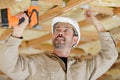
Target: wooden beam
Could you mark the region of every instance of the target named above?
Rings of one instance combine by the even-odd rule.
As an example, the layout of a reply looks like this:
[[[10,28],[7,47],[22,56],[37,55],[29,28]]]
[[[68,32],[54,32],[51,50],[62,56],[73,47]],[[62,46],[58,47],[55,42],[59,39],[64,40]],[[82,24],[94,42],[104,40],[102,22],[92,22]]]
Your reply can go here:
[[[29,47],[34,46],[38,44],[49,40],[50,38],[51,40],[51,33],[49,33],[39,38],[28,41],[27,47]]]
[[[115,15],[105,19],[106,19],[102,20],[102,23],[104,27],[108,30],[118,27],[120,26],[120,22],[119,22],[120,21],[120,17],[119,16],[115,16]],[[116,14],[117,15],[117,14]]]
[[[85,53],[83,49],[77,48],[73,48],[71,51],[71,53],[76,54],[86,55],[85,54]]]
[[[78,46],[82,45],[88,42],[89,41],[80,40],[80,43],[79,41]]]
[[[114,8],[106,7],[95,6],[91,6],[90,9],[99,13],[107,15],[113,15],[114,14],[113,9]]]
[[[114,14],[116,14],[120,13],[120,7],[116,7],[114,10]]]
[[[120,40],[116,40],[116,46],[119,50],[120,48]]]
[[[81,30],[81,37],[82,37],[85,38],[83,37],[87,38],[86,42],[88,40],[95,41],[93,40],[98,40],[98,36],[97,32],[93,31]],[[84,41],[85,41],[85,40],[84,39]]]
[[[101,20],[102,23],[105,29],[108,30],[115,28],[120,26],[120,17],[118,16],[116,16],[120,13],[117,13],[116,15],[108,17]],[[81,28],[85,30],[95,31],[95,29],[93,25],[87,25]]]
[[[63,2],[63,0],[40,0],[38,1],[42,1],[50,3],[54,3],[53,4],[62,6]]]
[[[4,40],[5,39],[9,36],[10,36],[10,35],[12,31],[12,29],[6,29],[2,34],[1,33],[0,40]]]
[[[63,8],[59,6],[52,9],[46,12],[42,15],[39,16],[40,20],[40,24],[41,23],[50,19],[56,16],[58,16],[71,10],[74,8],[78,7],[87,3],[93,0],[72,0],[68,2],[67,5],[68,6],[63,7]]]
[[[77,47],[84,50],[86,54],[96,55],[99,51],[101,48],[100,41],[98,40],[94,41],[92,41],[82,45],[81,45]],[[97,46],[97,47],[96,48],[96,46]]]
[[[113,7],[119,7],[120,5],[119,4],[119,0],[94,0],[89,4],[100,6]]]
[[[40,50],[51,51],[53,50],[53,46],[49,44],[40,44],[35,46],[31,47],[33,48],[38,49]]]
[[[41,44],[39,45],[31,47],[36,49],[48,51],[53,51],[53,46],[49,44]],[[80,54],[85,55],[83,50],[78,48],[75,48],[71,50],[71,53],[78,54]]]
[[[0,75],[6,75],[4,73],[0,71]]]

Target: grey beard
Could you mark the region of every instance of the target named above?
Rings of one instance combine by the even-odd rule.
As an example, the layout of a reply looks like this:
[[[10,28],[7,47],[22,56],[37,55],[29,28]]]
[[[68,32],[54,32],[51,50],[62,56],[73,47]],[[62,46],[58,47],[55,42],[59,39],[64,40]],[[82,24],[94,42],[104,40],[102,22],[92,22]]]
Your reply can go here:
[[[65,44],[58,44],[53,42],[53,46],[56,48],[61,49],[65,47]]]

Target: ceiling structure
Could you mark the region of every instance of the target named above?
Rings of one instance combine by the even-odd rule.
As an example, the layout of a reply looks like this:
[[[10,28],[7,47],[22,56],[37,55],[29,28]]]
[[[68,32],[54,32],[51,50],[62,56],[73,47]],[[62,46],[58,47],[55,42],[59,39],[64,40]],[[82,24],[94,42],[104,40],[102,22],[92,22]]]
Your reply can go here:
[[[19,48],[20,53],[23,54],[34,54],[39,53],[46,50],[51,51],[53,50],[51,39],[51,20],[56,16],[64,16],[71,17],[77,20],[80,26],[81,36],[81,40],[78,45],[78,46],[73,49],[72,49],[71,53],[74,53],[70,55],[72,55],[76,54],[79,55],[79,54],[83,55],[83,58],[89,58],[92,56],[97,54],[101,47],[100,48],[100,44],[98,36],[96,31],[93,25],[87,23],[84,16],[84,12],[88,9],[95,11],[95,15],[102,23],[105,28],[106,29],[110,31],[113,37],[116,40],[117,44],[117,48],[119,53],[120,51],[120,0],[38,0],[38,4],[40,8],[39,11],[39,25],[35,28],[31,28],[28,26],[25,31],[23,35],[24,39]],[[11,15],[14,15],[20,12],[27,10],[30,5],[30,0],[9,0],[11,1],[5,0],[1,0],[0,3],[0,9],[7,8],[9,7],[11,12]],[[0,47],[4,44],[5,40],[6,39],[8,38],[12,31],[12,29],[5,29],[1,27],[0,28]],[[120,65],[120,59],[118,59],[116,63],[119,63]]]

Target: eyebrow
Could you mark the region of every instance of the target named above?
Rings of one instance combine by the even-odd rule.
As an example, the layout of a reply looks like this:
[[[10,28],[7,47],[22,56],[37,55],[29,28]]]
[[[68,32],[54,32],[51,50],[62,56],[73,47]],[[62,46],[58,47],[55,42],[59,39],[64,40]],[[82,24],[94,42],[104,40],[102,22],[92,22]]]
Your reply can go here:
[[[64,28],[72,29],[73,27],[64,26]],[[60,28],[60,26],[56,25],[55,24],[55,28]]]

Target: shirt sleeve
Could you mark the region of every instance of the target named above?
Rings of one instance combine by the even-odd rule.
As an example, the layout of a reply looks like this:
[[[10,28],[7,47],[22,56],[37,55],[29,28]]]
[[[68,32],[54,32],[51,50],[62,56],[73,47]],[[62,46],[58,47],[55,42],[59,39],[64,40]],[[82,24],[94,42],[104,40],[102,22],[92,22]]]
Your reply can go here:
[[[91,76],[92,76],[90,80],[95,80],[103,74],[113,65],[116,60],[118,56],[118,53],[114,42],[109,32],[101,32],[103,33],[99,33],[99,36],[101,44],[101,49],[98,55],[96,55],[93,59],[92,61],[91,59],[91,61],[92,64],[90,65],[94,66]]]
[[[29,74],[29,65],[30,65],[24,57],[20,57],[18,53],[18,48],[22,41],[22,39],[15,38],[11,36],[11,37],[8,38],[8,41],[7,39],[5,43],[2,47],[1,49],[0,47],[0,70],[6,74],[8,76],[14,80],[25,80],[27,76],[28,78]]]

